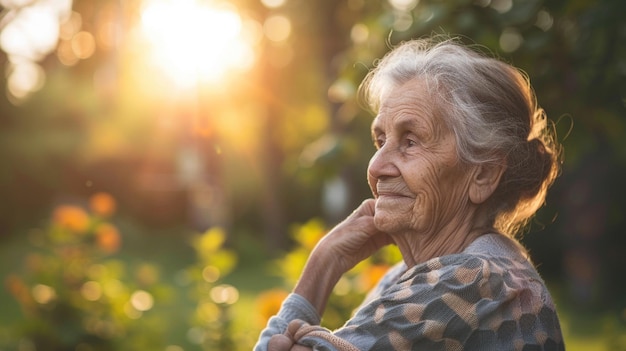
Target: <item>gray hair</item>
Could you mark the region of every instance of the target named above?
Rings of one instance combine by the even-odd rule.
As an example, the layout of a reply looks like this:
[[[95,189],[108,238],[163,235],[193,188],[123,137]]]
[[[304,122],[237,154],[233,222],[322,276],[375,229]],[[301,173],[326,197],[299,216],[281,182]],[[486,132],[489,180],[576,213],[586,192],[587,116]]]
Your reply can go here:
[[[477,52],[451,39],[440,41],[423,39],[405,42],[388,53],[369,73],[359,88],[361,96],[376,114],[385,94],[395,87],[414,79],[423,79],[432,93],[445,124],[454,132],[459,157],[464,163],[477,165],[493,164],[506,166],[497,188],[481,207],[488,215],[495,229],[511,235],[519,233],[545,201],[546,191],[559,173],[561,148],[557,141],[552,125],[548,124],[544,111],[537,106],[535,95],[528,78],[524,73],[510,65]]]

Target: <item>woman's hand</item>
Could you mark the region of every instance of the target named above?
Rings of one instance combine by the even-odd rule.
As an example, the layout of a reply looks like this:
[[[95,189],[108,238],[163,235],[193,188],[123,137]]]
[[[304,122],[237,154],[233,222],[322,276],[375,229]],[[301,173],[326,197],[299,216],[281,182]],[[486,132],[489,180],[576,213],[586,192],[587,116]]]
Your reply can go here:
[[[377,229],[374,224],[374,217],[375,199],[367,199],[350,215],[346,219],[331,230],[317,245],[311,254],[311,258],[317,255],[316,259],[322,260],[327,269],[329,264],[341,275],[349,270],[363,260],[369,257],[384,246],[392,242],[389,236]]]
[[[311,351],[312,348],[295,343],[294,338],[297,332],[300,328],[305,323],[299,320],[292,320],[289,324],[284,334],[277,334],[272,336],[268,344],[268,351]]]
[[[380,231],[374,226],[374,217],[375,199],[367,199],[355,211],[342,222],[332,229],[315,247],[309,258],[299,281],[295,288],[294,292],[304,297],[317,309],[318,313],[322,315],[328,298],[334,286],[341,276],[361,261],[367,258],[384,246],[393,242],[387,234]]]
[[[269,342],[268,347],[268,351],[310,351],[313,349],[306,346],[295,344],[288,336],[281,334],[276,335],[272,336]]]

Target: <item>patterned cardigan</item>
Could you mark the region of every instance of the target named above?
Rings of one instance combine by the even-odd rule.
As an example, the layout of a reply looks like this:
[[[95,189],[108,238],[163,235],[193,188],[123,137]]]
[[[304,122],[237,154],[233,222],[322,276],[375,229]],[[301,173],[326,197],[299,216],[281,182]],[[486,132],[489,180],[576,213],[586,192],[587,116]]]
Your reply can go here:
[[[261,334],[254,351],[266,351],[270,336],[285,332],[290,321],[298,319],[306,323],[291,337],[297,342],[317,350],[559,350],[565,350],[556,310],[545,284],[529,260],[525,251],[514,241],[502,235],[488,234],[480,237],[461,253],[438,257],[408,269],[401,263],[390,270],[343,327],[333,332],[318,326],[320,319],[313,307],[301,296],[293,293],[285,300],[278,314],[270,319],[266,328]]]

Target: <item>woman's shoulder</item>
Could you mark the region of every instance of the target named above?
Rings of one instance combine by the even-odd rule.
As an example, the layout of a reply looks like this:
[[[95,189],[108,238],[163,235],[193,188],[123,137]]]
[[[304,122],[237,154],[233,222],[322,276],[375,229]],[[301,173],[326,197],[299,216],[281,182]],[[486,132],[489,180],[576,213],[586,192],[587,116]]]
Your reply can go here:
[[[389,288],[399,290],[411,290],[417,292],[431,291],[436,294],[452,291],[461,291],[465,294],[473,296],[477,299],[484,298],[496,299],[503,298],[517,290],[532,290],[533,295],[545,299],[548,293],[544,282],[528,258],[526,252],[522,247],[511,240],[498,234],[489,234],[479,238],[461,253],[437,257],[408,269],[395,280],[395,285]]]
[[[503,234],[494,233],[483,235],[474,240],[462,253],[491,257],[503,257],[518,261],[524,262],[529,261],[530,257],[527,251],[518,241]]]
[[[462,295],[469,301],[477,302],[482,299],[499,300],[507,300],[523,291],[531,292],[532,298],[552,306],[550,295],[544,282],[528,258],[525,250],[510,239],[498,234],[488,234],[479,238],[461,253],[437,257],[412,267],[406,267],[405,263],[400,263],[390,269],[367,300],[375,297],[390,298],[397,301],[398,297],[403,296],[411,300],[431,295],[436,296],[452,292]]]
[[[497,237],[485,237],[461,253],[439,257],[407,269],[375,299],[359,311],[351,323],[357,325],[369,322],[373,315],[373,321],[377,326],[392,325],[396,328],[407,327],[401,333],[410,334],[423,327],[423,335],[415,337],[416,342],[426,340],[437,340],[445,334],[457,338],[462,344],[479,345],[471,349],[481,349],[480,345],[500,345],[495,349],[510,348],[510,343],[525,342],[541,346],[547,342],[557,345],[563,345],[556,311],[547,288],[530,262],[524,258],[524,252],[508,242]],[[398,273],[404,267],[396,266],[390,273]]]
[[[463,252],[434,258],[421,264],[414,266],[406,271],[404,275],[409,275],[422,274],[437,271],[442,275],[461,278],[468,275],[473,275],[480,271],[494,273],[514,272],[530,274],[534,276],[536,272],[526,250],[518,243],[512,239],[500,234],[487,234],[478,238],[467,247]]]

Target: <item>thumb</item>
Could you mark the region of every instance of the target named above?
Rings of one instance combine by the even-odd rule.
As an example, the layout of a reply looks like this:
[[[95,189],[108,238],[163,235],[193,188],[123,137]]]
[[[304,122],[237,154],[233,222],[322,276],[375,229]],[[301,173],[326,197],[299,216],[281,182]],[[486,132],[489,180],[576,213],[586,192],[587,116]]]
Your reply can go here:
[[[289,351],[294,344],[294,343],[290,338],[285,335],[281,334],[276,334],[271,337],[269,342],[268,345],[268,351]]]

